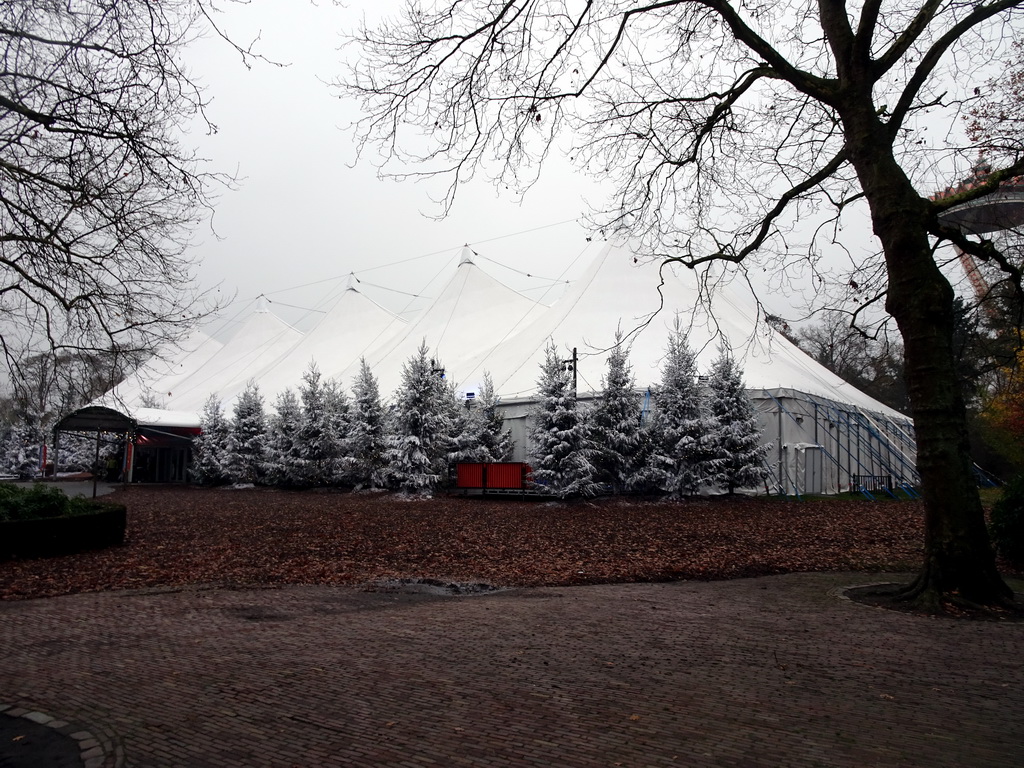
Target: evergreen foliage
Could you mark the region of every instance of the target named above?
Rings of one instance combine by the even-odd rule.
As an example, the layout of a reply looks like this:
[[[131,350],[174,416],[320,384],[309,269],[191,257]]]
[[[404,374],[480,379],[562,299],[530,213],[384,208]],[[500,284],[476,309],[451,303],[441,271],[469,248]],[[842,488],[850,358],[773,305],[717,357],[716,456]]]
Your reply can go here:
[[[268,453],[268,431],[263,399],[256,384],[250,381],[235,402],[229,440],[229,452],[227,460],[228,473],[232,482],[242,484],[256,484],[264,482],[266,477]]]
[[[503,429],[504,420],[497,408],[497,398],[492,377],[488,371],[484,371],[479,396],[474,404],[474,411],[480,419],[479,441],[482,449],[482,454],[488,457],[483,461],[494,462],[510,461],[514,445],[511,435],[511,431]]]
[[[615,346],[609,355],[607,363],[607,373],[603,380],[601,398],[591,417],[591,438],[595,447],[594,462],[597,480],[610,486],[616,494],[626,488],[637,471],[636,461],[641,442],[641,428],[640,424],[641,404],[628,360],[629,348],[623,344],[621,331],[616,331]]]
[[[345,479],[347,460],[349,435],[351,424],[351,405],[349,397],[343,388],[333,379],[328,379],[323,386],[324,405],[330,431],[334,445],[334,459],[328,468],[330,474],[321,479],[322,483],[335,484]]]
[[[641,404],[640,425],[637,435],[637,445],[631,456],[631,472],[626,481],[626,490],[641,493],[657,493],[666,484],[670,464],[665,456],[662,448],[663,442],[660,422],[656,415],[649,412],[645,414]],[[647,396],[651,402],[656,399],[653,388],[647,388]]]
[[[745,390],[741,371],[727,345],[723,343],[709,375],[710,412],[714,420],[714,451],[718,460],[716,483],[731,494],[738,488],[754,488],[760,486],[770,473],[764,462],[771,444],[761,444],[761,430],[753,404]]]
[[[714,423],[707,411],[699,381],[695,358],[677,319],[674,330],[670,335],[662,371],[661,385],[656,394],[658,424],[656,428],[660,445],[660,454],[654,457],[654,464],[664,468],[663,489],[675,498],[694,496],[701,488],[715,481],[718,463],[713,439]]]
[[[1004,487],[1001,497],[992,508],[989,532],[996,549],[1009,561],[1018,566],[1024,566],[1024,474],[1017,476]]]
[[[221,400],[215,395],[211,395],[205,403],[200,419],[201,432],[192,442],[192,474],[195,481],[204,484],[214,485],[229,482],[228,455],[231,433],[231,425],[224,415]]]
[[[304,374],[300,394],[302,405],[302,419],[298,437],[301,465],[298,479],[301,485],[310,486],[328,484],[334,480],[340,453],[336,431],[339,419],[335,409],[334,395],[326,390],[320,373],[315,363],[311,363]]]
[[[484,371],[480,389],[472,399],[466,399],[455,410],[453,415],[455,420],[454,439],[449,454],[449,461],[454,464],[460,462],[478,462],[487,463],[508,461],[511,455],[513,444],[510,431],[503,430],[504,420],[496,408],[497,400],[492,379],[489,372]]]
[[[361,359],[359,372],[353,386],[353,403],[351,408],[348,441],[348,477],[357,488],[372,488],[385,486],[384,462],[386,414],[380,398],[378,384],[365,359]]]
[[[22,480],[31,479],[40,473],[42,456],[41,452],[43,444],[46,442],[43,427],[43,415],[39,409],[28,407],[23,411],[21,419],[11,427],[6,440],[4,461],[7,471]]]
[[[82,472],[91,470],[96,463],[96,432],[61,432],[59,440],[59,455],[55,456],[52,449],[49,456],[60,463],[56,468],[56,472]],[[123,436],[104,433],[100,436],[100,460],[105,466],[109,458],[122,459]]]
[[[298,398],[293,390],[287,389],[278,396],[275,405],[275,413],[270,419],[270,428],[268,452],[268,479],[272,484],[283,487],[300,487],[304,482],[302,455],[299,438],[302,421],[302,411]]]
[[[538,385],[538,403],[533,415],[532,439],[530,449],[534,480],[543,489],[562,498],[573,496],[592,496],[600,489],[595,479],[595,468],[592,462],[594,451],[589,440],[586,414],[579,408],[570,373],[566,369],[553,344],[546,348]]]
[[[412,493],[424,493],[432,491],[446,474],[450,437],[453,431],[452,410],[444,400],[449,394],[440,365],[429,357],[429,351],[425,341],[403,366],[402,383],[395,397],[395,407],[385,455],[390,486]]]

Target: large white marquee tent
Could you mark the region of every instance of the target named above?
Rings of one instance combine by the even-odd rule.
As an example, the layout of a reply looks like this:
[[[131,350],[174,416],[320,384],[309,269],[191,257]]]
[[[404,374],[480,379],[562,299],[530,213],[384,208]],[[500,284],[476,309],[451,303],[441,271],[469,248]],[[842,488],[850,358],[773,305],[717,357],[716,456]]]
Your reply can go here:
[[[576,348],[580,397],[592,397],[600,390],[608,353],[618,328],[626,337],[639,392],[656,385],[669,331],[677,320],[683,324],[702,370],[708,370],[722,343],[727,343],[743,366],[746,384],[762,415],[766,441],[771,441],[776,488],[788,492],[835,492],[890,476],[897,482],[915,482],[913,431],[911,420],[865,395],[808,357],[766,323],[749,291],[725,280],[705,282],[703,294],[692,271],[644,263],[626,243],[593,243],[589,249],[590,266],[551,307],[523,296],[486,273],[465,248],[455,272],[427,308],[406,323],[350,285],[315,327],[303,336],[263,306],[259,307],[224,345],[197,336],[168,369],[158,364],[145,367],[97,403],[127,413],[152,405],[174,412],[197,414],[211,393],[221,398],[227,410],[249,381],[256,382],[269,405],[288,387],[295,389],[312,361],[324,375],[349,388],[363,358],[370,365],[385,396],[399,387],[403,364],[423,342],[462,396],[476,392],[485,371],[490,372],[520,458],[524,458],[528,416],[545,347],[552,343],[569,358]]]

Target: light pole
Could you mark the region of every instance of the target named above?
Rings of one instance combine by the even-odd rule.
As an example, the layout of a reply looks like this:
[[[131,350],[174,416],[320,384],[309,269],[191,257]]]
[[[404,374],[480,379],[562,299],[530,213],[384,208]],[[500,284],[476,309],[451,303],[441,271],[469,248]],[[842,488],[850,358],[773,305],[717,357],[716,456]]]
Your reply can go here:
[[[572,350],[572,355],[571,359],[565,360],[562,361],[564,371],[572,371],[572,388],[573,396],[575,397],[577,393],[577,366],[578,362],[577,349],[575,346]]]

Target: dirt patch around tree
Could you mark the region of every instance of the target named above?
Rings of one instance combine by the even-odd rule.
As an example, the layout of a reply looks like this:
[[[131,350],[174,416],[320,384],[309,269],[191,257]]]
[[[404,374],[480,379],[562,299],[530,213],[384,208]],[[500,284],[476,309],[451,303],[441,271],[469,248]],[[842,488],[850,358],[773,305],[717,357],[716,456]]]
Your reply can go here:
[[[901,592],[906,585],[897,583],[882,583],[852,587],[842,590],[842,595],[852,601],[863,605],[915,615],[942,618],[1015,623],[1024,621],[1024,597],[1018,592],[1005,606],[977,608],[949,602],[942,604],[941,610],[933,612],[923,612],[912,603],[902,597]]]
[[[295,584],[387,584],[416,579],[419,584],[488,585],[492,587],[559,586],[602,583],[725,579],[810,571],[914,572],[922,557],[923,509],[919,501],[797,500],[774,498],[715,498],[682,502],[629,498],[613,498],[573,503],[453,497],[413,498],[384,493],[291,492],[268,489],[208,489],[174,486],[132,486],[106,497],[128,508],[128,532],[124,546],[70,556],[0,562],[0,599],[24,599],[103,590],[170,588],[192,585],[250,587]],[[1004,566],[1006,575],[1020,576]]]

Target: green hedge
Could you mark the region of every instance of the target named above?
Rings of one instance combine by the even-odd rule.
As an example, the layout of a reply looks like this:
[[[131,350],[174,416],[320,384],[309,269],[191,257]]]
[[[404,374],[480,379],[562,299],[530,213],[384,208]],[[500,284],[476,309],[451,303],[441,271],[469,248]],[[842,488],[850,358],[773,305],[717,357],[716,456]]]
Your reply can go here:
[[[123,544],[126,527],[126,508],[122,505],[95,502],[82,498],[70,499],[57,488],[40,485],[24,488],[0,483],[0,559],[60,555]]]
[[[994,545],[1001,554],[1017,566],[1024,566],[1024,473],[1016,477],[1004,486],[1001,497],[994,505],[991,511],[989,531]]]

